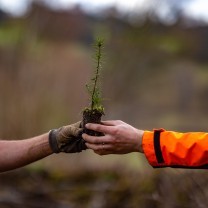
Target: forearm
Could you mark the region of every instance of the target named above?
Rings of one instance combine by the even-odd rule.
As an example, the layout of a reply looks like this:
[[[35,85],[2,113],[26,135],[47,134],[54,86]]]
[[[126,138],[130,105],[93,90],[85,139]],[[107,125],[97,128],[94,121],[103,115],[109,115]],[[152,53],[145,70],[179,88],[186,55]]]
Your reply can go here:
[[[21,167],[30,163],[34,162],[47,156],[53,153],[49,145],[48,138],[48,133],[42,135],[28,139],[15,141],[0,141],[0,172],[2,172],[10,170]]]
[[[149,131],[151,132],[145,131],[142,144],[145,155],[149,162],[153,167],[171,167],[194,168],[208,168],[208,134],[203,132],[194,132],[182,133],[170,131]]]

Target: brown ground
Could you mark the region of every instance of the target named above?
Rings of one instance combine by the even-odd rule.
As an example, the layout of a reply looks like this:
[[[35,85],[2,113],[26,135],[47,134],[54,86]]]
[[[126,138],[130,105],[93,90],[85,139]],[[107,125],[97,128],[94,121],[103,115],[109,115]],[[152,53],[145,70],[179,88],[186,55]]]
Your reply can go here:
[[[149,173],[145,175],[138,172],[124,172],[118,169],[116,170],[111,169],[99,171],[85,170],[77,172],[59,174],[52,172],[48,172],[44,170],[34,171],[27,169],[22,169],[8,173],[0,174],[0,208],[43,208],[47,207],[54,208],[80,208],[84,207],[88,208],[139,208],[159,208],[204,207],[208,206],[207,199],[207,193],[206,189],[207,183],[207,174],[204,172],[185,171],[168,169],[164,170],[156,170],[151,174]]]

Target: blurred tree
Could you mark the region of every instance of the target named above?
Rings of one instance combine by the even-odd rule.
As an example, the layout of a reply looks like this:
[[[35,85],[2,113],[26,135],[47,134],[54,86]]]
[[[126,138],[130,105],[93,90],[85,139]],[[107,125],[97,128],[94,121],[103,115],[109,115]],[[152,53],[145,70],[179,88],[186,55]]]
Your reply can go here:
[[[4,21],[8,18],[8,14],[5,12],[0,8],[0,23]]]
[[[182,15],[183,17],[183,9],[186,5],[186,4],[191,2],[193,0],[148,0],[146,1],[142,1],[142,3],[139,3],[138,6],[139,14],[138,14],[140,18],[144,18],[145,17],[149,18],[154,21],[161,21],[161,22],[170,24],[175,23]]]
[[[30,28],[37,36],[37,37],[60,42],[66,41],[77,40],[82,41],[88,39],[89,33],[90,32],[89,27],[86,21],[87,21],[85,14],[79,6],[77,6],[69,10],[53,10],[41,1],[36,2],[34,1],[31,6],[30,10],[28,13],[28,23],[32,25]]]

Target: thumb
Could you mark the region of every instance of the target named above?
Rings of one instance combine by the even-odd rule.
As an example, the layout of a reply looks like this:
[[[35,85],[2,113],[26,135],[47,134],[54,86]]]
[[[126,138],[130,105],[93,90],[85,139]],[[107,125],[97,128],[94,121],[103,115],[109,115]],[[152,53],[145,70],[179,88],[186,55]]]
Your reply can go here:
[[[72,125],[68,126],[66,126],[63,131],[63,133],[69,137],[71,136],[75,137],[79,137],[82,133],[83,130],[84,129],[75,127]]]

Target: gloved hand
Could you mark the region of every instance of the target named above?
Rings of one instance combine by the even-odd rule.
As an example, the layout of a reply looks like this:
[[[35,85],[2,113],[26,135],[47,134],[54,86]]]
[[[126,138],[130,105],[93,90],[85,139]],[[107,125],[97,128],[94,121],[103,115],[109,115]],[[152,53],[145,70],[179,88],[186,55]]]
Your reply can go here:
[[[67,153],[73,153],[80,152],[87,149],[85,142],[82,138],[82,134],[83,130],[81,127],[81,122],[77,122],[77,123],[66,126],[64,126],[58,129],[54,129],[49,132],[49,142],[50,146],[54,153],[64,152]]]

